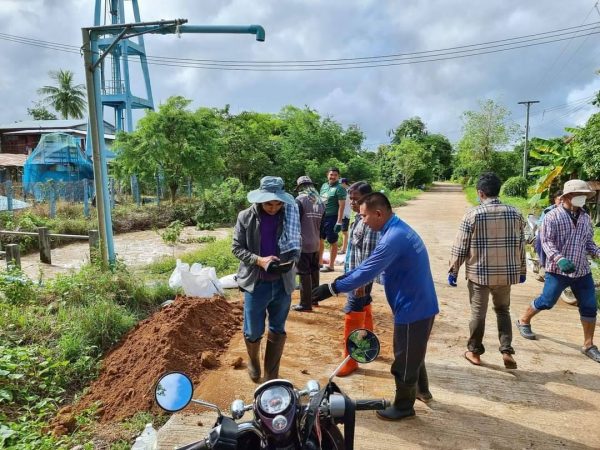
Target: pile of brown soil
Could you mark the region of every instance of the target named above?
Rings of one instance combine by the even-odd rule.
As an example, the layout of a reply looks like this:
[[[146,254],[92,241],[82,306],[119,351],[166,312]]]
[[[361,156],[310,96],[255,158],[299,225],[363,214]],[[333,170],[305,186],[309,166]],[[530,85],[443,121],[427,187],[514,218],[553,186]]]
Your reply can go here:
[[[67,407],[58,414],[53,425],[54,433],[61,434],[71,431],[69,426],[74,415],[99,401],[98,421],[103,422],[123,420],[140,411],[158,410],[154,400],[154,387],[160,376],[166,372],[177,371],[186,373],[196,383],[203,372],[218,365],[218,356],[224,352],[233,334],[239,330],[242,317],[242,307],[238,302],[230,303],[222,297],[202,298],[178,296],[172,304],[163,308],[131,330],[117,346],[105,357],[99,378],[92,383],[88,392],[74,408]]]

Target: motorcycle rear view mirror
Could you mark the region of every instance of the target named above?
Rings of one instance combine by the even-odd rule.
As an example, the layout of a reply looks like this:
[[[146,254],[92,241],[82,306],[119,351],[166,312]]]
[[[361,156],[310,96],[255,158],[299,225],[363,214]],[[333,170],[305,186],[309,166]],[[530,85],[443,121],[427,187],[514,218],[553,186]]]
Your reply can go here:
[[[155,399],[157,404],[163,409],[168,412],[176,412],[182,410],[189,404],[192,399],[193,391],[193,384],[190,378],[185,374],[178,372],[173,372],[162,376],[156,384],[155,393]]]
[[[349,357],[359,363],[369,363],[376,359],[380,351],[380,343],[378,338],[372,331],[365,329],[356,329],[350,333],[346,342],[346,347]]]

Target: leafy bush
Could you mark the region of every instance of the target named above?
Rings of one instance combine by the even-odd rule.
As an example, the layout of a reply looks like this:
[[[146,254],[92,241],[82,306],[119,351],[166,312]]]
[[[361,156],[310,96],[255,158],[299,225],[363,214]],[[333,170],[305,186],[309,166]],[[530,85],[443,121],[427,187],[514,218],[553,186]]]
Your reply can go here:
[[[191,264],[198,262],[206,266],[210,266],[214,267],[219,277],[236,272],[240,261],[231,252],[232,239],[221,239],[207,244],[204,248],[184,254],[180,259],[184,262]],[[146,267],[151,274],[165,274],[173,271],[176,265],[176,258],[164,257]]]
[[[508,178],[502,187],[501,193],[506,196],[527,198],[528,182],[524,177],[520,176],[516,176],[514,177]]]
[[[247,193],[246,189],[239,179],[235,178],[228,178],[221,183],[203,191],[201,198],[201,205],[198,209],[195,218],[196,223],[201,223],[205,224],[210,222],[224,224],[231,224],[235,222],[238,212],[248,206],[246,197]]]
[[[178,220],[177,220],[170,223],[168,227],[165,228],[162,232],[158,232],[164,242],[169,245],[175,245],[178,241],[184,227],[184,224]]]
[[[31,280],[19,269],[15,267],[13,267],[8,270],[0,273],[0,299],[4,298],[7,303],[18,305],[23,305],[31,303],[35,301],[37,294],[37,289]]]

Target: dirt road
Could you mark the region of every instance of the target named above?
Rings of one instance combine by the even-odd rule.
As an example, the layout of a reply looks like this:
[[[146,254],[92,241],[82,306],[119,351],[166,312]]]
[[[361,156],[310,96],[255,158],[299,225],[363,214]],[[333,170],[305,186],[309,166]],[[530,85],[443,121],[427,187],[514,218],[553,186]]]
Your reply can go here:
[[[540,340],[530,341],[522,339],[515,330],[514,344],[519,370],[505,370],[498,349],[496,326],[493,311],[489,315],[485,343],[487,350],[482,368],[471,365],[463,358],[467,338],[469,313],[466,283],[461,270],[458,289],[446,285],[447,262],[451,245],[461,217],[468,205],[460,188],[450,185],[437,185],[396,212],[420,233],[427,244],[441,309],[434,327],[428,350],[427,363],[434,400],[428,405],[417,402],[417,418],[399,423],[381,422],[370,412],[357,413],[356,449],[413,448],[469,449],[474,448],[509,449],[533,448],[540,449],[564,448],[575,449],[600,448],[600,366],[579,353],[582,334],[576,309],[561,303],[552,311],[540,315],[534,326]],[[324,382],[340,360],[343,320],[341,310],[344,299],[339,297],[327,301],[313,313],[290,312],[287,328],[288,334],[280,375],[301,387],[309,378]],[[392,317],[381,287],[375,291],[374,311],[377,332],[382,342],[382,353],[374,363],[364,366],[351,376],[337,381],[354,398],[393,398],[394,382],[389,370],[392,358]],[[245,370],[235,370],[227,363],[238,356],[246,357],[242,335],[233,340],[220,368],[208,374],[197,387],[195,396],[217,404],[227,410],[232,400],[240,398],[249,403],[256,386],[249,379]],[[160,432],[160,449],[197,440],[216,417],[210,412],[199,416],[176,414]],[[513,319],[540,290],[542,285],[531,277],[526,283],[512,288]],[[331,279],[340,274],[333,274],[325,279]]]

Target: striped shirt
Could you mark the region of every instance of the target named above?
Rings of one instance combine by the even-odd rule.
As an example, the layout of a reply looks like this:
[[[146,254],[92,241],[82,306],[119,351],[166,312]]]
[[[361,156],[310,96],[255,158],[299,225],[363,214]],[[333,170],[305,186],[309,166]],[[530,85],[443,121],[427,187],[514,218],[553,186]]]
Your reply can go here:
[[[345,272],[355,269],[363,261],[368,258],[376,246],[380,236],[378,232],[374,231],[364,223],[361,216],[357,214],[355,219],[350,228],[349,233],[349,237],[345,262]]]
[[[461,265],[465,262],[466,272],[466,278],[477,284],[489,286],[501,286],[519,283],[519,278],[526,275],[525,245],[524,232],[525,221],[520,213],[514,207],[503,204],[496,198],[485,200],[482,204],[469,210],[464,216],[451,251],[450,268],[451,273],[457,274]]]
[[[563,207],[558,207],[545,214],[540,234],[542,247],[546,255],[545,271],[575,278],[581,277],[590,273],[590,266],[586,256],[588,254],[600,258],[600,248],[593,242],[593,229],[590,217],[586,212],[580,209],[579,215],[575,224],[568,211]],[[564,257],[572,261],[576,267],[575,272],[568,274],[563,273],[557,266],[557,261]]]

